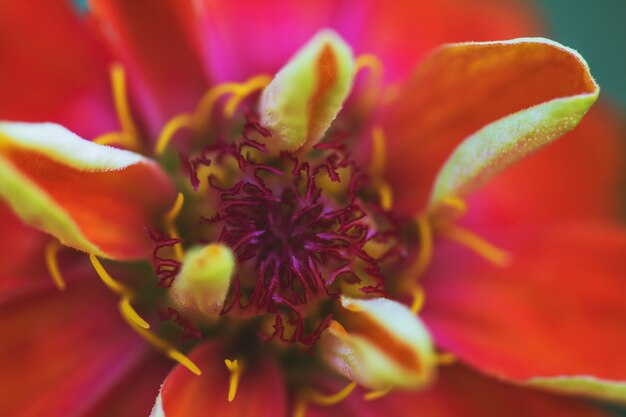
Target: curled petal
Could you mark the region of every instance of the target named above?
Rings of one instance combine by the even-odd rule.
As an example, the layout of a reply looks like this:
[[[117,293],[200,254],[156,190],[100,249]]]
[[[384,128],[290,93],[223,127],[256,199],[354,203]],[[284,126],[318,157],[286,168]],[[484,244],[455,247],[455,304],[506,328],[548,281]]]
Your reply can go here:
[[[153,225],[166,210],[174,199],[174,193],[167,178],[157,165],[137,154],[85,141],[61,126],[49,123],[5,123],[0,123],[0,176],[3,185],[0,189],[0,195],[27,224],[51,234],[67,245],[83,251],[107,257],[122,259],[142,258],[148,255],[151,245],[144,228]]]
[[[392,300],[382,298],[366,300],[361,300],[342,297],[342,304],[347,311],[346,315],[341,320],[343,324],[333,322],[320,341],[324,359],[328,364],[340,373],[359,384],[375,390],[394,388],[416,388],[429,384],[434,376],[435,355],[430,335],[419,319],[405,306]]]
[[[354,66],[354,62],[351,49],[339,35],[329,30],[325,30],[320,32],[307,44],[278,72],[273,80],[264,90],[260,102],[261,123],[273,133],[272,144],[279,149],[295,150],[305,145],[311,146],[319,141],[339,112],[352,86]]]
[[[509,165],[573,128],[597,98],[599,89],[589,73],[587,65],[577,53],[554,42],[539,38],[523,38],[510,41],[456,44],[443,47],[426,59],[389,109],[382,126],[389,137],[387,175],[394,190],[399,211],[414,213],[424,208],[429,198],[431,209],[449,195],[462,196],[474,190]]]

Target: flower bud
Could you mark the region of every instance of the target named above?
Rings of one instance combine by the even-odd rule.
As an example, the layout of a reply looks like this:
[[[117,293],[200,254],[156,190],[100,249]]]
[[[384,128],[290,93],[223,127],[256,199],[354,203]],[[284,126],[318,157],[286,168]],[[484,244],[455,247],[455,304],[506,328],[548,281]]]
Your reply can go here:
[[[214,243],[201,247],[194,247],[187,251],[180,271],[170,288],[170,292],[177,305],[187,312],[210,317],[217,316],[222,308],[230,286],[230,282],[236,265],[234,254],[226,245]]]
[[[341,109],[351,89],[354,75],[354,58],[350,48],[341,37],[331,30],[323,30],[313,37],[276,75],[272,81],[265,89],[261,97],[259,111],[262,125],[273,134],[268,143],[269,147],[278,150],[296,150],[305,145],[311,146],[320,140]]]
[[[340,316],[341,324],[337,321],[333,321],[330,326],[323,334],[320,341],[323,359],[333,368],[345,377],[373,390],[383,390],[397,388],[415,389],[426,385],[433,379],[436,368],[436,356],[429,332],[418,318],[404,305],[386,298],[368,299],[354,299],[343,296],[341,300],[343,306],[346,310],[345,314]]]

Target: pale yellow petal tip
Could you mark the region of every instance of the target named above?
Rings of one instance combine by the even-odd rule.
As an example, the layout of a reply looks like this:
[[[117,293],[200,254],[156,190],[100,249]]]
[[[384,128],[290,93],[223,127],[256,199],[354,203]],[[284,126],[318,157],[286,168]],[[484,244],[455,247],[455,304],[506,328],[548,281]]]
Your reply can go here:
[[[348,315],[337,318],[343,322],[334,321],[323,334],[320,341],[322,356],[326,363],[340,374],[367,388],[377,391],[399,388],[416,389],[425,386],[433,380],[436,368],[436,356],[430,335],[425,327],[409,308],[395,301],[383,298],[369,299],[357,299],[342,297],[341,301]],[[352,332],[353,327],[359,330]]]
[[[316,34],[307,44],[302,47],[276,75],[272,81],[264,90],[261,97],[259,111],[262,123],[273,135],[268,145],[273,149],[280,150],[296,150],[304,146],[311,146],[320,140],[341,109],[351,89],[354,76],[354,59],[351,47],[333,30],[325,29]]]
[[[202,247],[195,247],[188,250],[186,254],[180,271],[170,289],[173,298],[180,307],[192,313],[197,313],[206,317],[213,317],[217,315],[222,307],[230,287],[231,279],[236,266],[235,256],[230,248],[222,244],[213,243]]]

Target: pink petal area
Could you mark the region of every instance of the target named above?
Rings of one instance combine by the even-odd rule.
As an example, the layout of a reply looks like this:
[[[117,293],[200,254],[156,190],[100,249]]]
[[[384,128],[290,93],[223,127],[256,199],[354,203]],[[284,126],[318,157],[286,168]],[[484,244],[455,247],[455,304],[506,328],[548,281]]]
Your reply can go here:
[[[509,268],[495,268],[461,248],[440,249],[434,261],[432,270],[423,284],[427,296],[423,318],[431,330],[438,345],[456,355],[461,360],[490,375],[522,383],[534,377],[590,377],[605,382],[615,390],[558,386],[554,389],[624,400],[626,396],[626,361],[620,361],[626,341],[624,326],[626,311],[623,298],[626,288],[626,231],[616,227],[572,225],[568,228],[558,228],[508,241],[504,247],[512,253],[514,262]]]
[[[121,61],[129,74],[130,89],[136,96],[140,109],[140,113],[145,119],[151,134],[157,134],[168,119],[176,114],[193,110],[207,87],[207,81],[202,70],[200,61],[196,56],[186,36],[184,26],[192,23],[179,20],[179,10],[190,6],[188,0],[169,0],[146,3],[129,1],[111,0],[92,0],[90,4],[90,15],[94,27],[117,60]]]
[[[281,373],[271,358],[260,359],[256,362],[247,364],[243,371],[236,396],[233,402],[228,402],[229,376],[224,360],[232,357],[216,342],[209,342],[196,349],[189,357],[202,369],[202,376],[196,376],[181,366],[177,366],[165,380],[152,416],[179,417],[192,417],[210,415],[225,417],[286,417],[287,398]]]
[[[104,394],[115,385],[128,369],[136,365],[145,352],[143,341],[136,336],[117,313],[116,299],[98,282],[89,283],[83,280],[72,285],[63,293],[50,289],[32,293],[29,297],[0,305],[0,331],[4,338],[0,346],[0,415],[16,417],[39,417],[80,416]]]
[[[14,123],[0,123],[0,171],[4,184],[0,194],[20,217],[32,226],[52,234],[65,244],[87,252],[120,259],[133,259],[145,257],[150,253],[152,245],[144,228],[159,225],[165,213],[174,201],[174,193],[169,180],[159,166],[137,154],[92,143],[84,140],[60,126],[52,124]]]
[[[0,120],[47,121],[61,123],[80,134],[90,138],[114,128],[116,121],[111,99],[106,53],[98,44],[73,9],[70,2],[65,0],[54,0],[36,3],[0,0],[0,11],[0,90],[2,94],[0,105]]]

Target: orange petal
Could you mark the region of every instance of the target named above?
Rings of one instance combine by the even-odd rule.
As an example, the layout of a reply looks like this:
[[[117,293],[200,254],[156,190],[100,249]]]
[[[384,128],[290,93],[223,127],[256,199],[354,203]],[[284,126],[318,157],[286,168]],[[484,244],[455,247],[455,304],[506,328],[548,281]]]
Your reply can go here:
[[[286,392],[280,372],[274,363],[263,359],[245,365],[234,401],[228,402],[229,386],[229,373],[224,361],[229,357],[229,353],[215,343],[206,343],[195,350],[189,357],[202,369],[202,376],[196,376],[180,365],[175,368],[165,380],[152,413],[153,417],[172,417],[212,415],[227,417],[286,417]]]
[[[597,93],[597,87],[580,58],[569,50],[541,39],[521,39],[509,42],[474,43],[449,45],[438,50],[423,62],[411,79],[400,91],[399,95],[386,111],[382,124],[388,138],[388,153],[387,176],[393,187],[398,211],[407,214],[423,209],[437,173],[457,145],[465,138],[487,125],[535,105],[553,103],[560,99]]]
[[[157,165],[137,154],[85,141],[59,125],[44,123],[0,123],[0,174],[3,184],[0,194],[26,223],[54,235],[63,243],[77,249],[107,257],[122,259],[141,258],[147,256],[152,246],[143,227],[154,225],[165,212],[174,199],[174,193],[168,179]]]
[[[428,298],[422,315],[438,344],[464,361],[486,373],[518,382],[531,382],[567,392],[579,393],[610,399],[626,400],[626,362],[622,359],[626,338],[626,305],[623,298],[626,293],[626,229],[579,225],[519,238],[504,247],[513,254],[513,264],[507,268],[498,268],[456,252],[447,253],[442,249],[433,264],[432,272],[423,284]]]
[[[4,338],[0,346],[0,415],[18,417],[51,417],[77,415],[80,410],[95,404],[99,397],[115,386],[126,372],[140,361],[146,351],[142,342],[118,315],[115,297],[104,291],[97,282],[79,281],[73,280],[74,284],[62,293],[53,288],[33,293],[27,298],[0,306],[0,331]]]

